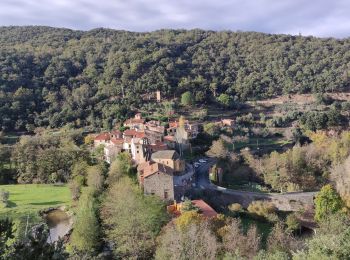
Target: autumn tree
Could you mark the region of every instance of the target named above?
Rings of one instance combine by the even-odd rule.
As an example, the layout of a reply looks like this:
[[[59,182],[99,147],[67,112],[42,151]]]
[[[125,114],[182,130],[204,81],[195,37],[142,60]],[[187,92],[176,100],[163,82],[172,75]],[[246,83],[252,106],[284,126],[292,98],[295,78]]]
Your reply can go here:
[[[216,259],[217,253],[218,253],[219,245],[215,236],[211,231],[210,226],[207,222],[201,222],[196,224],[194,223],[190,224],[186,229],[178,229],[175,225],[166,226],[158,239],[158,244],[155,256],[155,259],[159,260],[166,259],[170,259],[174,260],[179,259]]]
[[[224,227],[221,232],[222,236],[223,247],[226,253],[231,255],[231,256],[251,258],[256,255],[260,248],[261,238],[259,234],[255,225],[250,226],[246,234],[243,230],[242,224],[239,219],[232,219],[229,224]]]
[[[228,150],[225,145],[225,142],[221,139],[217,140],[214,140],[211,147],[210,148],[206,153],[209,157],[214,157],[218,158],[223,159],[227,158],[228,154]]]
[[[331,173],[331,179],[335,182],[335,186],[337,191],[340,195],[345,203],[347,207],[350,207],[350,157],[349,157],[344,161],[346,162],[337,165],[332,168]]]

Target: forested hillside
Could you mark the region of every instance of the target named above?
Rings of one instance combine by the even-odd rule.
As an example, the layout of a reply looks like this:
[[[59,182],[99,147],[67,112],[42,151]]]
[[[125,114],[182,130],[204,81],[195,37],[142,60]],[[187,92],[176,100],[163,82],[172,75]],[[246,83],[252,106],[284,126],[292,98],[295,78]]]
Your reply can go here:
[[[136,33],[103,29],[97,29],[85,32],[45,27],[0,27],[0,128],[5,131],[32,129],[37,126],[59,127],[67,123],[73,123],[78,126],[90,125],[99,126],[111,124],[113,120],[123,119],[131,108],[138,108],[142,102],[141,94],[161,89],[163,96],[176,97],[189,90],[194,94],[197,103],[209,103],[222,93],[228,94],[236,101],[260,99],[287,93],[316,93],[336,91],[347,91],[350,85],[350,38],[342,40],[283,35],[274,35],[250,32],[220,32],[197,30],[162,30],[149,33]]]

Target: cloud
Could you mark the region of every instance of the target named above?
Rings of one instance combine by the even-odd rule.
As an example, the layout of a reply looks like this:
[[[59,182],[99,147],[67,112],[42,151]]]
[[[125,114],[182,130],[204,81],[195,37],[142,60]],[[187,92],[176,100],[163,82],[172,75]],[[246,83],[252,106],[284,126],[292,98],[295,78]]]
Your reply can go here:
[[[150,31],[163,28],[186,29],[198,28],[214,30],[232,30],[257,31],[271,33],[281,33],[311,35],[326,37],[350,37],[350,16],[346,13],[350,8],[350,0],[320,0],[316,1],[298,0],[177,0],[173,1],[165,0],[39,0],[0,0],[0,25],[44,25],[86,30],[98,27],[102,27],[135,31]]]

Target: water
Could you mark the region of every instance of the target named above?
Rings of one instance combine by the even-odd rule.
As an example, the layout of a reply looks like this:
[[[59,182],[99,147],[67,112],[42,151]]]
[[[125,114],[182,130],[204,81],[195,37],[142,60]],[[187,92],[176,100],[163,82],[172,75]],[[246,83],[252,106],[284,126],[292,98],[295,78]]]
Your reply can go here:
[[[49,212],[46,216],[46,221],[49,228],[49,235],[48,242],[52,243],[58,241],[60,237],[61,238],[62,238],[68,233],[71,228],[71,224],[70,217],[62,210],[57,209]]]

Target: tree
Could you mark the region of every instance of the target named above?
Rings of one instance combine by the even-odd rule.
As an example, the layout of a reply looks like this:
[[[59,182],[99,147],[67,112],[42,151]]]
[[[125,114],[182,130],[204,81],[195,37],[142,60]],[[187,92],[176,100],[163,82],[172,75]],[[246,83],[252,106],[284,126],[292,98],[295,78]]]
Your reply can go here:
[[[223,247],[226,253],[233,255],[233,256],[244,257],[251,259],[252,257],[256,255],[260,248],[261,238],[258,234],[257,229],[255,225],[250,226],[246,234],[245,235],[241,224],[240,219],[232,219],[229,224],[224,227],[221,232],[222,236]]]
[[[96,203],[95,199],[93,195],[95,193],[90,189],[86,189],[83,193],[79,200],[77,214],[75,223],[73,227],[73,231],[71,237],[68,249],[71,252],[85,252],[90,254],[94,254],[98,248],[100,243],[99,237],[100,235],[99,229],[99,225],[96,213]]]
[[[284,229],[283,223],[279,222],[277,222],[274,226],[270,234],[269,235],[267,242],[268,251],[271,252],[284,252],[290,254],[291,254],[291,252],[295,251],[301,248],[302,244],[292,235]]]
[[[192,105],[194,100],[193,99],[192,93],[190,91],[186,91],[188,92],[183,93],[181,97],[181,104],[184,106],[190,106]]]
[[[215,235],[211,232],[209,223],[205,222],[201,222],[196,224],[192,223],[184,230],[176,228],[176,226],[172,225],[165,227],[162,233],[158,239],[158,244],[156,252],[155,259],[159,260],[166,259],[173,259],[171,260],[180,259],[216,259],[217,254],[219,246],[217,241]]]
[[[175,223],[177,228],[182,230],[187,228],[188,227],[192,224],[199,224],[202,220],[202,216],[195,210],[189,210],[191,211],[186,211],[181,214],[175,221]]]
[[[90,166],[88,169],[87,174],[87,185],[92,188],[95,192],[99,193],[101,191],[103,187],[104,179],[103,172],[99,164],[94,166]]]
[[[81,185],[75,180],[71,180],[69,184],[69,188],[71,192],[71,196],[73,201],[78,201],[81,194]]]
[[[114,182],[116,182],[123,177],[128,176],[132,173],[132,161],[131,157],[129,153],[124,152],[119,154],[118,154],[117,158],[111,163],[108,174],[108,182],[111,186]]]
[[[323,186],[319,193],[316,195],[315,202],[315,219],[316,221],[320,221],[328,216],[337,212],[340,211],[343,205],[342,201],[339,195],[333,188],[330,184]]]
[[[293,213],[291,214],[289,214],[286,219],[287,231],[288,231],[292,232],[300,229],[301,227],[300,223],[295,214]]]
[[[350,157],[348,157],[345,161],[344,163],[338,164],[333,167],[331,171],[331,179],[335,182],[335,186],[337,191],[345,203],[347,207],[350,207]]]
[[[14,238],[14,229],[13,231],[14,226],[13,222],[10,220],[6,218],[4,219],[0,219],[0,259],[5,259],[7,258],[11,248],[11,240],[15,239]]]
[[[165,206],[161,200],[152,196],[145,197],[140,191],[138,187],[127,177],[123,177],[111,185],[107,192],[101,208],[101,216],[107,239],[115,244],[113,251],[116,258],[137,258],[148,259],[153,255],[153,251],[155,247],[155,240],[162,226],[169,220],[165,210]]]
[[[220,133],[220,127],[217,125],[213,123],[208,123],[206,124],[205,124],[203,128],[204,128],[204,132],[211,136],[218,136]]]
[[[43,224],[33,228],[32,232],[30,232],[28,236],[22,240],[17,241],[13,244],[7,259],[35,259],[39,260],[52,259],[62,260],[67,259],[68,255],[64,250],[63,241],[59,241],[51,244],[47,242],[48,240],[48,228]]]
[[[228,95],[223,93],[224,94],[220,94],[220,95],[217,99],[218,101],[223,107],[227,108],[231,107],[233,102],[232,97]]]
[[[319,228],[315,230],[316,235],[307,241],[305,249],[296,253],[293,258],[293,260],[316,259],[350,259],[350,222],[348,216],[341,214],[336,214],[327,216],[319,223]]]
[[[228,155],[228,150],[225,145],[225,142],[221,139],[220,139],[216,141],[213,141],[212,145],[209,150],[209,151],[206,152],[206,155],[210,157],[214,157],[222,159],[225,159]]]

